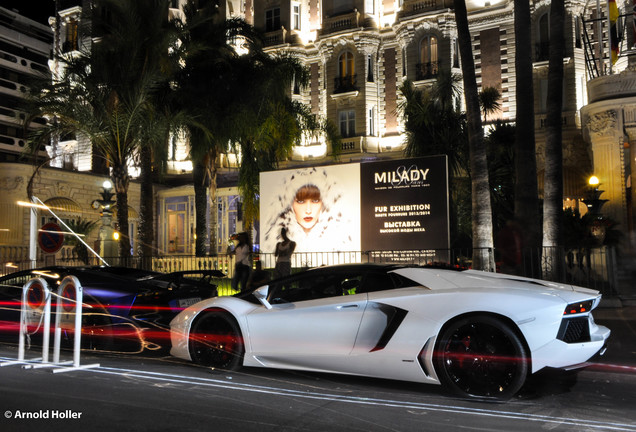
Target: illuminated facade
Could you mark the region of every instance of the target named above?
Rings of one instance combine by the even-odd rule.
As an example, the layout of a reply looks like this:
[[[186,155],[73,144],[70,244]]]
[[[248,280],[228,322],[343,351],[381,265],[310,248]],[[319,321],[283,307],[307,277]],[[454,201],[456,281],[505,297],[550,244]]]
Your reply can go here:
[[[299,58],[309,70],[310,82],[307,88],[290,87],[292,97],[309,105],[314,114],[327,118],[337,125],[342,136],[341,162],[402,158],[404,148],[403,125],[398,109],[400,98],[399,87],[406,78],[419,87],[430,85],[444,68],[461,75],[456,28],[452,0],[229,0],[219,3],[219,10],[227,17],[240,17],[264,32],[268,53],[284,52]],[[612,202],[606,206],[626,230],[631,199],[626,185],[629,174],[624,152],[612,148],[613,156],[604,161],[605,150],[599,142],[586,104],[600,102],[594,95],[588,101],[588,81],[591,76],[590,63],[595,63],[601,74],[607,73],[607,24],[605,20],[596,21],[596,5],[586,0],[566,0],[563,120],[564,175],[565,197],[572,206],[578,206],[587,176],[600,169],[615,177],[600,177]],[[513,0],[466,0],[479,88],[496,87],[501,94],[499,112],[489,116],[486,126],[497,120],[514,122],[516,117],[516,89],[514,15]],[[193,187],[182,187],[156,189],[156,251],[163,254],[192,254],[194,242]],[[534,74],[536,142],[540,185],[543,177],[549,34],[549,0],[530,0]],[[210,202],[209,214],[217,213],[217,243],[209,249],[224,253],[228,234],[242,229],[238,192],[235,185],[221,180],[216,199]],[[54,49],[69,52],[90,41],[77,32],[83,1],[58,1],[58,20],[50,19],[55,34]],[[63,137],[48,148],[49,155],[60,155],[50,166],[79,171],[95,170],[90,145],[79,137]],[[280,164],[285,168],[333,163],[332,150],[320,139],[296,146],[290,159]],[[168,167],[170,175],[188,174],[191,170],[186,137],[176,135],[170,144]],[[239,160],[234,155],[222,155],[217,162],[221,178],[231,179]],[[171,0],[170,16],[182,16],[183,0]],[[628,57],[621,55],[612,72],[628,71]],[[630,120],[614,124],[626,125],[624,134],[616,128],[616,138],[631,136]],[[629,119],[629,110],[615,111],[617,117]],[[129,202],[134,212],[139,202],[134,198]],[[57,64],[50,63],[53,74],[59,73]],[[633,39],[630,33],[624,43],[631,46]],[[623,2],[618,0],[621,11],[626,10]],[[624,103],[631,103],[631,92]]]

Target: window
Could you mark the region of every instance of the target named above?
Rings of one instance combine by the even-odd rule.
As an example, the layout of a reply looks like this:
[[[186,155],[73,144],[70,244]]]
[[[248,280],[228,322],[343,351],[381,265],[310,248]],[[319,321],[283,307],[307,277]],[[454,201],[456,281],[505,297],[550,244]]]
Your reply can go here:
[[[355,72],[354,55],[350,52],[344,52],[339,58],[339,77],[353,76]]]
[[[317,274],[311,271],[310,274],[306,274],[299,276],[292,276],[281,281],[270,284],[269,293],[269,301],[273,304],[290,303],[350,295],[356,294],[360,286],[362,275],[346,273],[327,273]]]
[[[371,107],[369,110],[369,136],[375,136],[375,107]]]
[[[273,31],[277,30],[281,28],[280,13],[280,8],[274,8],[266,11],[266,23],[265,27],[267,32]]]
[[[301,8],[300,4],[296,3],[292,3],[292,29],[295,30],[300,30],[301,28]]]
[[[438,55],[438,50],[437,37],[433,36],[426,36],[421,39],[419,52],[420,52],[419,58],[420,62],[417,66],[416,76],[416,80],[420,80],[434,78],[438,73],[439,68]]]
[[[367,14],[374,14],[375,12],[375,1],[373,0],[365,0],[365,11],[363,11]]]
[[[78,44],[78,36],[79,24],[76,19],[71,19],[66,26],[66,40],[63,45],[63,51],[66,52],[74,51],[78,50],[79,45]]]
[[[405,76],[407,75],[407,62],[406,49],[404,48],[402,48],[402,75]]]
[[[300,95],[300,87],[298,81],[297,81],[295,76],[294,75],[292,86],[293,90],[293,94],[298,95]]]
[[[343,138],[355,136],[355,110],[345,110],[339,111],[339,115],[340,133]]]
[[[550,34],[549,29],[550,21],[549,17],[549,13],[545,12],[538,20],[536,54],[536,61],[545,61],[549,59],[549,38]]]
[[[333,14],[335,15],[337,14],[349,12],[353,10],[354,6],[354,5],[352,0],[334,0],[333,3]]]
[[[458,40],[456,39],[454,39],[453,43],[454,47],[453,54],[453,67],[455,68],[459,68],[459,51]]]
[[[367,55],[367,71],[368,69],[367,78],[367,82],[374,82],[374,78],[373,61],[373,57],[371,54]]]
[[[334,93],[339,93],[357,90],[357,81],[355,71],[355,62],[353,53],[347,51],[341,54],[338,61],[338,76],[335,78]]]

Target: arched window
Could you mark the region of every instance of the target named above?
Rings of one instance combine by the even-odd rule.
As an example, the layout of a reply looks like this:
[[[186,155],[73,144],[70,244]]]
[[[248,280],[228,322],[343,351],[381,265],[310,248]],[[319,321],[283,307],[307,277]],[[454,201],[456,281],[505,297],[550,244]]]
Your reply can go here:
[[[356,89],[355,58],[353,53],[346,51],[340,55],[338,61],[338,76],[335,83],[334,90],[335,93],[351,91]]]
[[[548,60],[549,56],[550,20],[549,13],[547,12],[540,16],[537,22],[538,24],[537,30],[536,45],[536,61],[544,61]]]
[[[437,37],[431,35],[427,35],[420,40],[419,57],[420,62],[417,66],[416,80],[420,80],[434,78],[438,73],[439,69],[438,46],[438,42]]]
[[[350,76],[354,76],[355,70],[354,57],[352,53],[347,51],[340,55],[339,60],[339,76],[341,77]]]
[[[66,40],[63,44],[63,52],[77,51],[79,48],[79,22],[73,17],[66,25]]]

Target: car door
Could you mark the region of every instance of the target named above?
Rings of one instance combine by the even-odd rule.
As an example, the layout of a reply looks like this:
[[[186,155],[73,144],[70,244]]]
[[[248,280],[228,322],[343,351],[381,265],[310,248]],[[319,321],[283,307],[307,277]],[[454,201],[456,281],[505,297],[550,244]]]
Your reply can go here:
[[[269,300],[272,305],[272,309],[258,308],[247,316],[250,347],[253,355],[266,362],[274,362],[278,364],[301,365],[331,364],[335,359],[349,355],[353,348],[358,330],[367,301],[367,294],[355,294],[355,287],[361,279],[361,275],[348,273],[315,273],[311,271],[299,277],[292,277],[273,284],[270,288]]]

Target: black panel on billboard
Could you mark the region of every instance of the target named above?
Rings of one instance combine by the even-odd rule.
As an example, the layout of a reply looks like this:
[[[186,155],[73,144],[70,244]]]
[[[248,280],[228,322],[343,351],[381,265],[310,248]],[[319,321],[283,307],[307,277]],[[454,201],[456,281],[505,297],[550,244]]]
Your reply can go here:
[[[361,198],[361,245],[363,251],[436,250],[449,249],[448,190],[447,159],[445,155],[430,157],[366,163],[361,164],[360,170]]]

